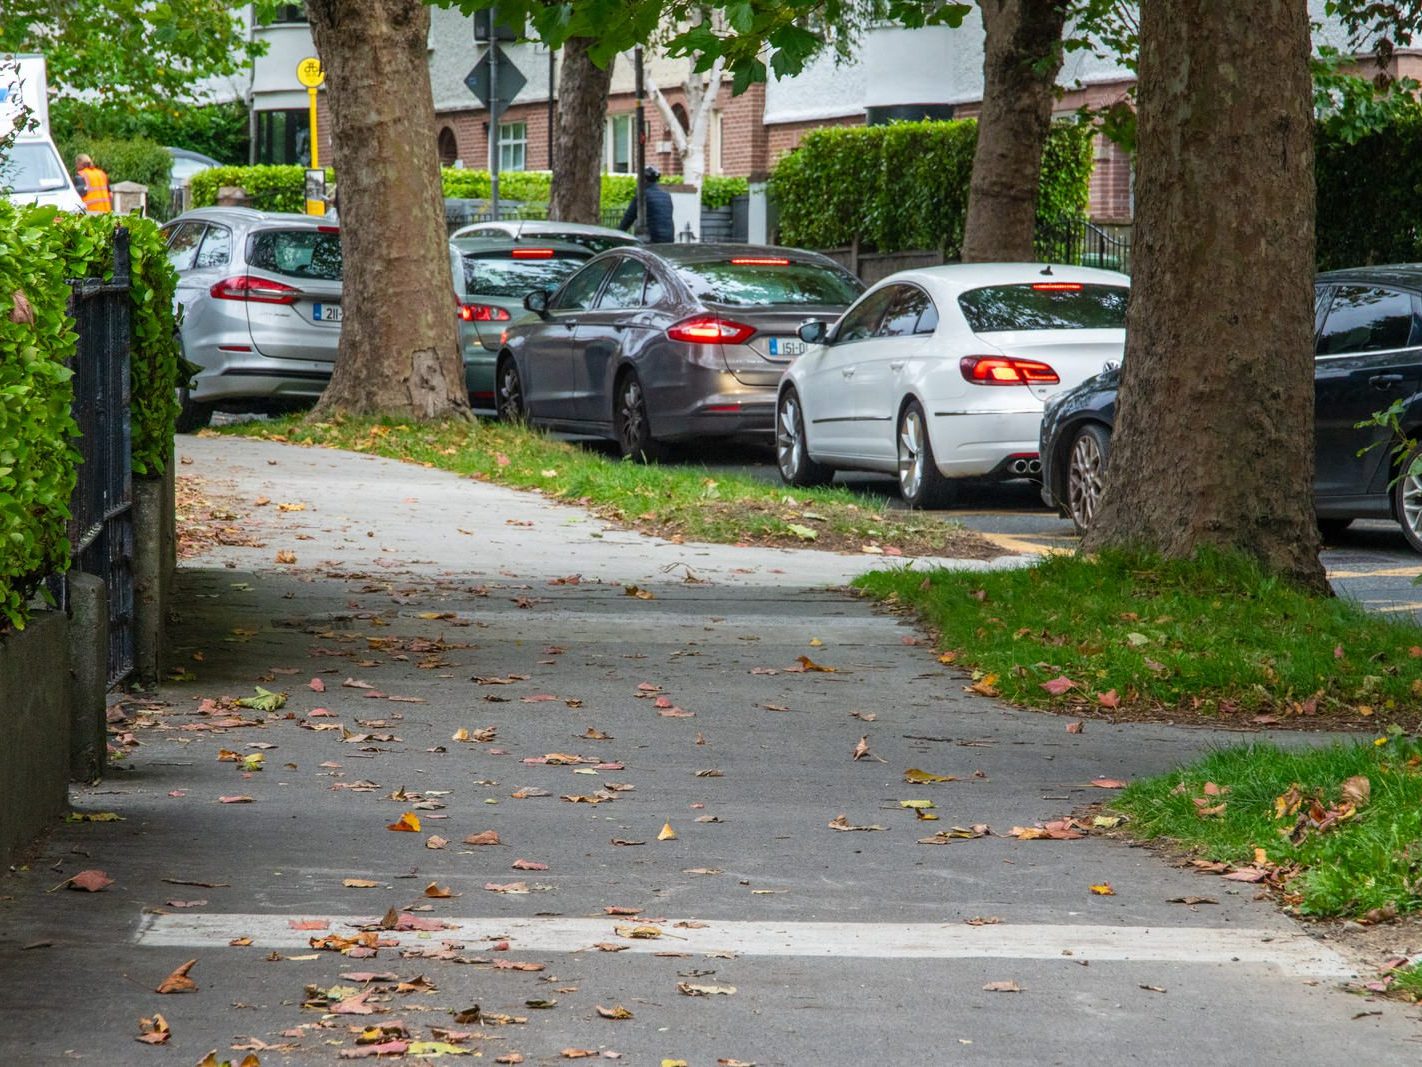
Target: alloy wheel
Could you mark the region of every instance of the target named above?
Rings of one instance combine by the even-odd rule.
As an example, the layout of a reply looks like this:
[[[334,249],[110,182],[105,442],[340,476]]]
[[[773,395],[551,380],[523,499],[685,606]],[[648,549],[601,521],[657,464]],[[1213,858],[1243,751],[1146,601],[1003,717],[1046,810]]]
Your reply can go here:
[[[1094,434],[1085,431],[1080,433],[1073,444],[1068,471],[1068,508],[1071,518],[1080,529],[1087,530],[1093,520],[1104,488],[1105,460],[1099,441]]]
[[[619,441],[624,455],[633,456],[645,451],[647,445],[646,410],[639,381],[634,377],[628,377],[619,395]]]
[[[524,410],[520,376],[514,363],[511,359],[502,364],[499,372],[498,389],[498,412],[501,419],[512,422],[523,418]]]
[[[805,446],[802,419],[797,396],[791,391],[782,398],[777,426],[777,455],[780,471],[784,480],[793,483],[803,464]]]
[[[918,498],[924,478],[924,454],[925,434],[921,413],[915,408],[910,408],[902,418],[898,440],[898,473],[902,497],[910,501]]]
[[[1411,540],[1422,543],[1422,475],[1407,473],[1400,479],[1399,494],[1399,515],[1406,530],[1412,535]]]

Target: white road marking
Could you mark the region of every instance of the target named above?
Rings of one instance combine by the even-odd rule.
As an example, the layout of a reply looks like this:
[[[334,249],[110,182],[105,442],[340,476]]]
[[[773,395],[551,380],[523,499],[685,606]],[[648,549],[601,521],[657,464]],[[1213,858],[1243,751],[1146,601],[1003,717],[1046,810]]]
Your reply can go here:
[[[673,921],[660,922],[661,938],[638,939],[619,936],[614,927],[645,925],[641,918],[531,918],[447,917],[449,929],[432,932],[384,932],[381,936],[411,947],[456,940],[476,952],[479,942],[507,939],[518,952],[583,952],[598,942],[618,942],[634,953],[731,951],[744,956],[883,958],[887,959],[1055,959],[1067,956],[1094,961],[1163,961],[1194,964],[1234,963],[1269,966],[1289,975],[1334,978],[1354,977],[1356,970],[1340,954],[1302,934],[1284,930],[1195,927],[1136,927],[1031,924],[973,927],[962,924],[715,921],[702,928],[677,927]],[[330,932],[348,935],[359,925],[376,921],[374,917],[322,915],[232,914],[146,915],[134,938],[140,946],[222,947],[238,937],[251,937],[256,947],[283,950],[309,948],[309,939],[325,932],[292,929],[294,920],[328,921]]]

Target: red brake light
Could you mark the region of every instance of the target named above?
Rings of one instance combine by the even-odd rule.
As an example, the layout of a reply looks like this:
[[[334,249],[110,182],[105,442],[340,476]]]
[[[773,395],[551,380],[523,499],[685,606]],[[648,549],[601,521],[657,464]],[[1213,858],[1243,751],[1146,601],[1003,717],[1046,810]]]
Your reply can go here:
[[[323,225],[317,226],[317,231],[321,233],[335,234],[339,234],[340,230],[339,226]]]
[[[1043,283],[1035,283],[1030,287],[1035,291],[1045,291],[1049,292],[1064,291],[1081,291],[1083,287],[1082,283],[1072,282],[1045,282]]]
[[[483,304],[460,304],[457,310],[457,314],[460,319],[467,322],[501,322],[511,320],[508,311],[500,307]]]
[[[782,257],[735,257],[730,260],[731,265],[746,266],[786,266],[790,264],[790,259]]]
[[[550,248],[515,248],[510,251],[513,259],[550,259],[554,257],[554,250]]]
[[[968,356],[960,359],[960,369],[963,376],[970,383],[988,385],[1039,385],[1056,384],[1061,380],[1054,369],[1047,364],[1037,361],[1006,357]]]
[[[209,293],[213,298],[287,305],[294,304],[302,291],[297,288],[277,281],[245,275],[238,275],[220,281],[211,286]]]
[[[668,328],[667,335],[671,340],[694,344],[742,344],[755,334],[756,327],[708,315],[687,319]]]

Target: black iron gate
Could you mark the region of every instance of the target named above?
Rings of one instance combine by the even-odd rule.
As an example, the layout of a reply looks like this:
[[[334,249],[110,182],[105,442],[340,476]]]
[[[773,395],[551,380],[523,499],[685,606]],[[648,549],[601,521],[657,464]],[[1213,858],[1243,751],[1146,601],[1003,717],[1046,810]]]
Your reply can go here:
[[[70,312],[76,323],[78,345],[74,361],[74,415],[81,435],[76,444],[82,456],[72,501],[68,531],[74,569],[103,578],[107,588],[109,633],[108,684],[114,686],[134,670],[134,603],[130,393],[130,266],[129,233],[119,226],[115,231],[113,280],[77,279],[71,283]]]

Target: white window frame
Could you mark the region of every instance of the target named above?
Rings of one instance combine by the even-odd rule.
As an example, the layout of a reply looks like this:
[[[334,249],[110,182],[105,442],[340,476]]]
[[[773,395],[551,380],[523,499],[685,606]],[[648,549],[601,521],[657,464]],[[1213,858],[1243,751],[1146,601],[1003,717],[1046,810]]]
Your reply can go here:
[[[611,174],[632,174],[635,166],[634,113],[629,112],[621,114],[607,115],[606,120],[604,142],[604,172]],[[625,162],[625,169],[618,169],[618,162],[616,158],[616,133],[618,126],[626,126],[627,158]]]
[[[499,123],[498,128],[498,143],[500,172],[522,171],[526,170],[528,137],[526,121]]]

